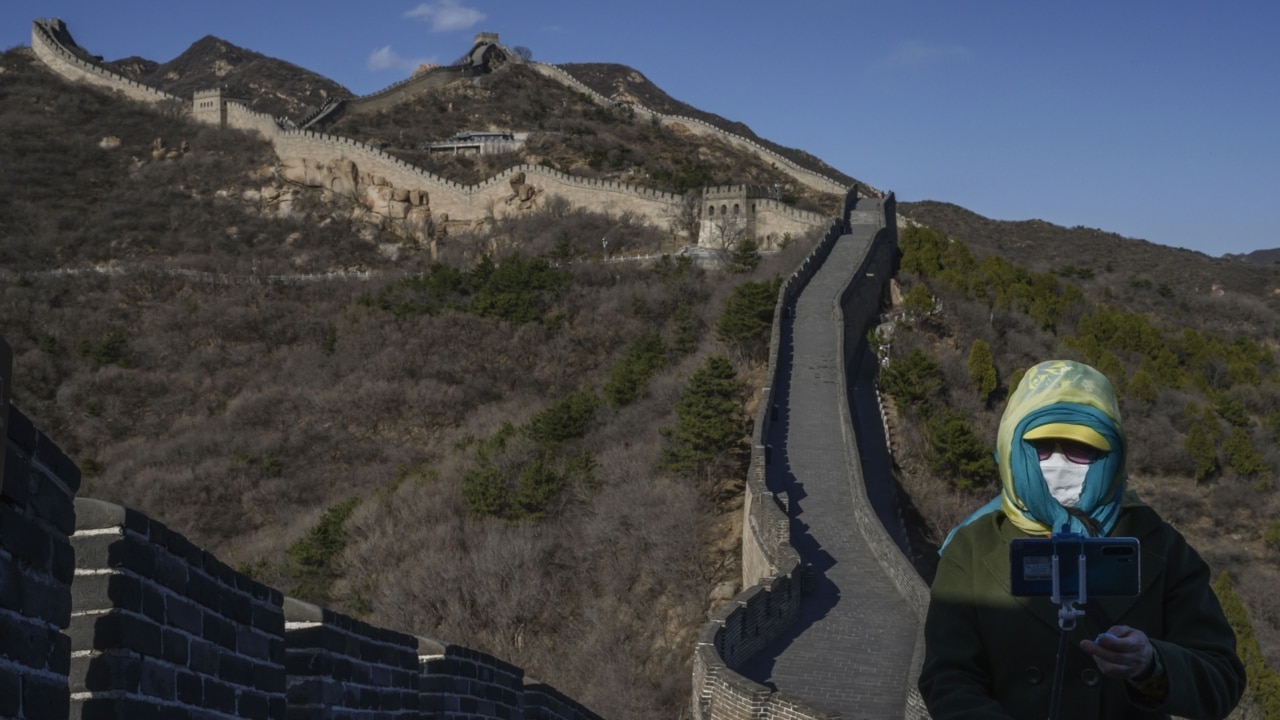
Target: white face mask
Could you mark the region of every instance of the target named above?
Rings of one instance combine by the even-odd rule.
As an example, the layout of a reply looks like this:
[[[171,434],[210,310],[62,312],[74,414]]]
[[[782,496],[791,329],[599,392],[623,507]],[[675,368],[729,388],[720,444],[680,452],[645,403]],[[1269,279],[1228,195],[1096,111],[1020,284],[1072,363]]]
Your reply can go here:
[[[1074,463],[1059,451],[1054,453],[1047,459],[1039,462],[1049,490],[1053,497],[1064,507],[1077,507],[1090,465]]]

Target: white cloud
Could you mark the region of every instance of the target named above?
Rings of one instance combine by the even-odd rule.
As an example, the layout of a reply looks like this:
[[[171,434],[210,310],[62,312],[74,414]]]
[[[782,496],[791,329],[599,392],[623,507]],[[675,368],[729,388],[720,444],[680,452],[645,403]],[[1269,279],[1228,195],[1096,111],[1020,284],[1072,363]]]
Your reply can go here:
[[[370,54],[366,62],[367,69],[377,71],[393,69],[410,72],[414,71],[421,65],[434,63],[435,59],[427,58],[420,58],[414,59],[404,58],[395,53],[390,45],[386,45]]]
[[[923,66],[956,61],[967,61],[973,58],[973,52],[967,47],[956,45],[931,45],[915,40],[899,43],[890,55],[880,60],[875,64],[880,68],[889,70],[918,68]]]
[[[423,3],[405,13],[405,17],[417,19],[430,23],[432,32],[443,32],[467,29],[486,18],[486,15],[473,8],[465,7],[459,4],[458,0],[437,0],[433,2]]]

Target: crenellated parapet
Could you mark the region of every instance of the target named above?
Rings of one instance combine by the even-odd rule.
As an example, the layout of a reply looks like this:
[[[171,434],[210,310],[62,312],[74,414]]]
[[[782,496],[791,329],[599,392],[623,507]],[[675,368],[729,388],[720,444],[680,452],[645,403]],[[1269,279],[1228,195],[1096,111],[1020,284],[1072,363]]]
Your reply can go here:
[[[658,121],[665,126],[678,124],[696,134],[716,137],[730,145],[753,153],[763,160],[781,168],[803,184],[817,191],[843,195],[849,190],[848,186],[813,171],[804,168],[773,150],[752,139],[725,131],[705,121],[689,117],[663,114],[640,105],[627,104],[641,119]],[[621,104],[593,90],[559,67],[543,63],[529,63],[540,74],[557,81],[589,97],[596,103],[606,107],[614,107]]]
[[[75,464],[17,408],[0,405],[3,462],[0,489],[0,717],[13,720],[70,720],[74,718],[217,718],[221,720],[279,720],[340,717],[356,720],[472,720],[479,717],[599,720],[599,715],[549,686],[527,678],[523,669],[476,651],[380,627],[293,598],[235,570],[170,527],[135,510],[104,501],[77,497],[81,474]],[[0,338],[0,399],[9,386],[11,353]]]
[[[82,479],[77,466],[17,408],[9,408],[11,355],[9,346],[0,338],[0,470],[0,717],[25,720],[66,717],[71,706],[67,680],[71,667],[70,641],[66,632],[71,620],[75,555],[70,539],[75,526],[74,497]]]
[[[854,211],[860,188],[854,187],[846,198],[844,219],[836,223],[800,267],[781,286],[775,306],[767,374],[753,428],[751,460],[746,481],[743,514],[743,592],[713,615],[700,633],[693,661],[692,716],[698,720],[836,720],[841,717],[800,698],[767,688],[737,672],[758,652],[793,627],[804,594],[812,590],[809,572],[791,542],[791,500],[786,487],[772,487],[767,467],[777,461],[769,441],[771,428],[784,413],[804,413],[806,408],[778,404],[771,389],[787,386],[786,361],[780,361],[783,325],[794,316],[799,298],[852,225],[870,226],[875,236],[859,260],[847,270],[848,278],[832,309],[832,333],[840,350],[834,366],[848,370],[846,361],[864,340],[867,329],[877,320],[888,279],[892,277],[897,255],[896,206],[892,194],[879,203],[877,211]],[[865,493],[860,491],[861,467],[849,467],[854,513],[849,521],[858,528],[876,564],[890,580],[909,612],[922,620],[928,603],[928,588],[880,522]],[[848,406],[848,378],[841,372],[834,393],[840,400],[839,416],[846,448],[831,448],[832,452],[856,459],[857,436]],[[912,651],[911,678],[903,678],[905,717],[919,720],[929,717],[912,682],[922,663],[923,640],[919,637]]]
[[[58,74],[72,82],[82,82],[119,92],[132,99],[151,104],[167,101],[186,104],[181,98],[142,84],[118,74],[73,52],[62,43],[71,41],[64,23],[57,19],[41,19],[33,22],[31,40],[33,52],[44,64]]]
[[[733,248],[744,238],[753,238],[762,250],[775,250],[788,236],[795,237],[830,225],[833,219],[820,213],[796,208],[782,201],[781,190],[775,186],[743,185],[706,187],[702,191],[700,213],[699,246],[715,249]]]
[[[167,101],[187,105],[196,120],[212,125],[256,132],[271,142],[284,166],[327,166],[339,162],[353,162],[365,176],[381,178],[397,188],[425,190],[430,196],[434,226],[464,226],[529,210],[547,197],[559,196],[574,204],[608,213],[632,213],[657,226],[666,228],[679,213],[684,196],[614,181],[583,178],[540,166],[520,165],[472,186],[448,180],[357,140],[299,129],[274,117],[251,110],[244,101],[225,96],[219,89],[197,91],[189,104],[175,96],[137,83],[77,55],[63,43],[72,43],[61,20],[33,22],[32,44],[37,56],[54,71],[71,81],[82,81],[121,92],[133,99],[153,104]],[[748,196],[758,200],[758,216],[750,221],[748,231],[757,235],[761,246],[769,250],[788,235],[797,236],[830,221],[825,216],[795,209],[769,199],[768,190],[758,188]],[[755,142],[692,119],[660,115],[641,108],[663,122],[680,122],[759,154],[788,171],[800,181],[825,192],[845,192],[838,183],[805,170]],[[537,62],[527,65],[606,106],[616,104],[555,67]],[[514,193],[508,184],[515,173],[522,173],[526,178]],[[316,112],[318,117],[338,106],[335,102]],[[714,230],[704,217],[704,231]]]

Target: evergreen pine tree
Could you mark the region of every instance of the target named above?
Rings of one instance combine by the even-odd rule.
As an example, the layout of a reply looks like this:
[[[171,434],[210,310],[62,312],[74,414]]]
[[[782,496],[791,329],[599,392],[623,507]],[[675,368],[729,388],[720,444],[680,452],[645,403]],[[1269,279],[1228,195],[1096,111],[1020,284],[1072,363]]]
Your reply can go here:
[[[738,407],[746,385],[738,380],[733,364],[723,355],[711,356],[691,377],[676,406],[677,421],[674,427],[663,428],[663,434],[672,441],[664,453],[664,467],[690,475],[702,470],[737,443],[744,433],[744,424],[738,416]]]
[[[760,360],[767,350],[781,281],[780,276],[770,280],[759,282],[745,282],[737,286],[726,300],[716,326],[717,338],[734,347],[746,358]]]
[[[984,403],[989,403],[992,393],[998,388],[998,377],[990,347],[987,342],[981,339],[975,339],[971,345],[968,361],[968,373],[980,400]]]
[[[757,244],[753,239],[746,238],[736,244],[730,253],[728,271],[732,273],[745,273],[750,272],[758,266],[761,260]]]

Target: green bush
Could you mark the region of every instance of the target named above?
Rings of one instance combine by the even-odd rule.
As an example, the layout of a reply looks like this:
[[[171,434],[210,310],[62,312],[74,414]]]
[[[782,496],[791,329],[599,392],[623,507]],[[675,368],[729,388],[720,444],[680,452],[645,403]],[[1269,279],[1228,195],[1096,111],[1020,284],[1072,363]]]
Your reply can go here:
[[[687,355],[697,348],[699,338],[698,333],[700,324],[689,303],[681,302],[676,308],[672,316],[670,351],[677,356]]]
[[[434,315],[447,308],[519,323],[525,323],[543,320],[552,303],[571,283],[571,275],[567,270],[556,268],[543,258],[524,259],[513,255],[498,265],[485,255],[473,269],[465,271],[434,262],[426,272],[404,278],[386,287],[375,296],[361,298],[361,304],[390,312],[398,316]]]
[[[677,423],[672,427],[663,428],[662,432],[671,442],[664,452],[663,464],[667,469],[688,474],[695,474],[703,470],[739,442],[745,432],[745,423],[738,413],[745,384],[737,379],[736,371],[727,357],[718,355],[708,358],[702,367],[693,374],[676,405]]]
[[[576,393],[535,417],[539,429],[533,429],[533,423],[520,429],[507,422],[493,435],[483,440],[469,442],[463,447],[474,447],[474,462],[463,472],[462,489],[468,513],[473,518],[494,518],[514,523],[542,520],[574,488],[580,498],[596,489],[594,455],[587,449],[565,453],[563,442],[581,435],[599,403],[592,393]],[[540,444],[535,447],[529,440],[534,440]]]
[[[583,437],[587,428],[600,404],[600,400],[591,390],[571,394],[536,415],[529,421],[526,431],[530,438],[545,448],[552,449],[567,441]]]
[[[743,357],[755,360],[761,360],[767,352],[772,329],[773,317],[782,280],[779,276],[770,280],[755,282],[748,281],[736,286],[725,302],[716,326],[716,334],[719,339],[739,351]]]
[[[1216,415],[1210,410],[1189,407],[1188,412],[1191,419],[1191,424],[1184,438],[1183,447],[1195,464],[1193,476],[1197,483],[1206,480],[1217,474],[1220,468],[1217,457],[1217,447],[1221,433]]]
[[[1235,593],[1228,573],[1222,572],[1212,586],[1228,620],[1236,635],[1238,655],[1245,667],[1249,692],[1262,710],[1266,720],[1280,720],[1280,674],[1266,666],[1244,604]]]
[[[1236,474],[1246,477],[1256,477],[1268,469],[1264,459],[1258,451],[1253,447],[1248,432],[1240,427],[1232,427],[1223,447],[1226,463]]]
[[[659,334],[654,331],[642,336],[630,345],[624,355],[613,367],[610,378],[604,386],[604,394],[609,403],[616,407],[625,406],[639,399],[647,387],[649,381],[654,374],[666,365],[668,351]]]
[[[81,358],[90,360],[96,368],[112,364],[122,366],[126,365],[127,340],[123,332],[118,329],[111,329],[96,342],[84,338],[77,344],[76,353]]]
[[[989,402],[992,394],[998,388],[998,376],[989,344],[981,339],[975,339],[971,344],[968,362],[968,369],[969,377],[979,398],[984,404]]]
[[[956,488],[967,490],[989,486],[996,475],[997,470],[991,448],[981,440],[968,419],[962,412],[954,409],[944,409],[935,413],[926,424],[931,448],[933,454],[932,463],[934,470],[947,477]]]
[[[879,373],[879,383],[882,390],[893,397],[901,408],[926,417],[932,410],[934,398],[941,393],[945,386],[945,380],[940,366],[920,348],[914,348],[907,356],[892,359]]]
[[[1280,552],[1280,520],[1272,520],[1264,531],[1263,536],[1264,545],[1269,549],[1273,551]]]
[[[737,274],[752,272],[759,264],[761,259],[756,242],[749,237],[736,244],[729,255],[728,271]]]
[[[339,577],[341,570],[340,558],[350,536],[344,525],[359,502],[355,497],[329,508],[307,534],[288,548],[285,555],[295,564],[292,573],[295,584],[290,594],[310,602],[323,603],[330,599],[329,594],[335,580]]]

